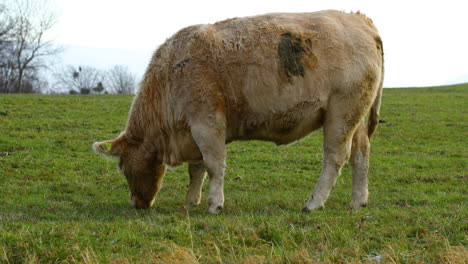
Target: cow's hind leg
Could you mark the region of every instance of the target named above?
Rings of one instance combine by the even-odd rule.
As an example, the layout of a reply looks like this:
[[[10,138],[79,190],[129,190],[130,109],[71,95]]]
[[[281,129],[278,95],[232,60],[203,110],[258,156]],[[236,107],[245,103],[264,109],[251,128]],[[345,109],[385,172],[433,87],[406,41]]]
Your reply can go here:
[[[185,207],[188,208],[194,207],[199,205],[201,200],[201,193],[204,180],[206,176],[206,169],[204,165],[200,162],[195,164],[190,164],[188,169],[190,178],[190,183],[186,195],[185,203]]]
[[[209,207],[207,211],[211,214],[217,214],[219,210],[223,208],[224,200],[224,193],[223,188],[226,151],[225,139],[224,132],[221,130],[208,125],[196,125],[192,127],[192,135],[203,157],[203,162],[209,176],[210,184],[208,203]]]
[[[331,109],[326,115],[326,118],[323,129],[324,133],[322,170],[321,175],[313,191],[312,191],[308,200],[303,207],[303,211],[310,211],[323,208],[332,188],[336,181],[344,164],[348,160],[350,152],[352,137],[359,121],[361,119],[358,112],[353,115],[349,115],[349,109],[347,109],[347,113]]]
[[[352,143],[351,155],[350,159],[350,163],[352,167],[352,175],[353,179],[352,188],[352,200],[349,206],[352,209],[357,209],[361,207],[365,207],[367,205],[368,195],[368,175],[369,159],[370,143],[369,138],[367,132],[367,128],[363,120],[359,126],[354,135]]]

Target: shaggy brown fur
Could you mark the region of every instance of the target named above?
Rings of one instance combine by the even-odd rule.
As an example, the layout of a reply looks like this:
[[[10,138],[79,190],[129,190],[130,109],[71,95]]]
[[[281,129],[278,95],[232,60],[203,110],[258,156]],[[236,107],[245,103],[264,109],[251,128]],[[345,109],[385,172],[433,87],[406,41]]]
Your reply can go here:
[[[378,121],[383,78],[383,53],[382,42],[372,21],[361,13],[345,13],[331,10],[319,12],[296,14],[281,13],[225,20],[214,24],[193,26],[182,29],[160,46],[153,56],[132,106],[125,131],[117,139],[106,142],[113,144],[109,151],[96,142],[95,147],[98,152],[120,157],[120,166],[127,177],[136,207],[149,207],[164,175],[165,165],[176,166],[184,162],[192,163],[191,182],[187,196],[187,205],[195,205],[199,203],[201,185],[207,171],[210,178],[209,212],[214,213],[222,206],[224,199],[222,191],[226,143],[236,140],[264,139],[283,145],[299,140],[320,127],[324,126],[324,167],[318,183],[304,209],[313,210],[323,206],[344,162],[351,156],[355,169],[352,208],[367,204],[367,168],[370,136],[374,131]],[[369,112],[368,126],[362,122]]]

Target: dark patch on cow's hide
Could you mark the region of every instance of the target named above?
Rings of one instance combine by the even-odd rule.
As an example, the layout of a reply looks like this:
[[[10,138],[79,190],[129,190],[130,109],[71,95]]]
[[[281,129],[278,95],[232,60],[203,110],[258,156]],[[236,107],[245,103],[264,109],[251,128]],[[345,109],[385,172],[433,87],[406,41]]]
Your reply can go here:
[[[290,33],[283,33],[281,36],[281,41],[278,46],[278,54],[280,58],[281,64],[283,66],[289,81],[292,76],[304,76],[305,71],[300,59],[305,50],[302,44],[302,39],[295,36]],[[306,42],[310,42],[305,44],[311,45],[311,40],[307,38]]]
[[[192,60],[189,58],[190,59],[186,59],[178,63],[172,68],[172,72],[175,72],[177,69],[182,68],[188,63]]]

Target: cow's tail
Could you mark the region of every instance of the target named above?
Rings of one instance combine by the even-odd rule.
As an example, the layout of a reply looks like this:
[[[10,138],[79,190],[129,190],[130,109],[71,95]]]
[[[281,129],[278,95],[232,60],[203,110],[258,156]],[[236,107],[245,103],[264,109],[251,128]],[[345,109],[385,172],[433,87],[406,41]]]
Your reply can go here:
[[[379,89],[378,93],[370,110],[367,125],[368,135],[369,139],[375,131],[379,122],[380,109],[382,90],[382,86],[380,86]]]
[[[370,110],[367,125],[367,130],[369,139],[375,131],[379,122],[380,110],[381,100],[383,87],[384,71],[384,57],[382,41],[381,41],[380,37],[376,37],[376,44],[378,49],[380,49],[382,58],[381,73],[380,80],[377,93],[376,98],[375,98]]]

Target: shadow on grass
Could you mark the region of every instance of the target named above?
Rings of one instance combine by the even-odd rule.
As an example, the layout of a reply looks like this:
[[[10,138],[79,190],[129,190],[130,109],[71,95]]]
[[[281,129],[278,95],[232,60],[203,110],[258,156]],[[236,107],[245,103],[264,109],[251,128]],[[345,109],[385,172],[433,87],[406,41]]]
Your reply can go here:
[[[168,199],[163,199],[163,201],[156,200],[155,204],[150,209],[135,209],[126,201],[109,201],[93,202],[92,200],[86,201],[54,201],[48,202],[34,201],[14,206],[6,206],[11,210],[1,210],[0,217],[0,221],[22,221],[31,222],[50,221],[54,222],[59,221],[71,221],[116,222],[121,222],[151,218],[155,219],[160,218],[183,217],[189,216],[193,218],[218,217],[207,214],[207,209],[206,200],[200,206],[186,210],[182,204]],[[257,204],[268,198],[266,197],[258,197],[259,201],[249,205],[248,200],[240,199],[238,200],[232,199],[226,202],[225,207],[219,214],[220,217],[244,217],[248,216],[263,217],[279,215],[292,215],[301,214],[301,206],[302,201],[292,202],[285,206],[285,201],[277,201],[277,204],[270,200],[262,207]],[[347,210],[340,204],[333,203],[328,210]],[[310,213],[311,216],[316,213]]]

